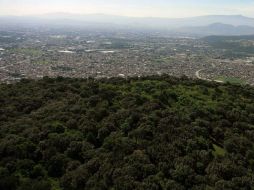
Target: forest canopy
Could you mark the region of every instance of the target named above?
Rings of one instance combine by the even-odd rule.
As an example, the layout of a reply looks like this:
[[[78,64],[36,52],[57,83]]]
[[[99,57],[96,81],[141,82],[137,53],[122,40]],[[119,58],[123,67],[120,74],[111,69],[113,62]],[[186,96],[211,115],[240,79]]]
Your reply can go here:
[[[54,79],[45,77],[39,81],[24,79],[14,84],[0,84],[0,189],[9,190],[127,190],[254,190],[254,87],[228,84],[221,84],[185,78],[176,78],[165,75],[126,79],[116,78],[96,80],[92,79],[74,79],[58,77]]]

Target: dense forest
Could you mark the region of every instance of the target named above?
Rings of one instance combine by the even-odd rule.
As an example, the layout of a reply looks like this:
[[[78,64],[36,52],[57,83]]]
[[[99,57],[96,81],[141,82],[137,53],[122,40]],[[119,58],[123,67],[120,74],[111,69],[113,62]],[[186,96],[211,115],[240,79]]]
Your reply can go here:
[[[25,79],[15,84],[0,84],[0,190],[133,190],[254,190],[254,87],[215,83],[185,78],[176,78],[165,75],[126,79],[116,78],[96,80],[90,79],[50,78],[46,77],[38,81]]]

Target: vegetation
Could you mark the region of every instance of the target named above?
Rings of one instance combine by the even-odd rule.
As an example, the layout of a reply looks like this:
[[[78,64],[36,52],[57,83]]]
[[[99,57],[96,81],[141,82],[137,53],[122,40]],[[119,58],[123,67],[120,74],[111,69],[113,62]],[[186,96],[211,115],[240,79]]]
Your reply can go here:
[[[213,153],[216,157],[216,155],[219,156],[225,156],[225,152],[227,152],[222,148],[220,147],[215,144],[213,144],[214,152]]]
[[[254,190],[254,89],[248,86],[212,83],[204,81],[164,76],[149,76],[151,77],[125,79],[115,78],[99,80],[89,79],[50,78],[46,77],[38,81],[24,79],[15,84],[0,84],[0,189],[7,190],[93,190],[190,190]]]
[[[13,53],[18,53],[30,56],[37,57],[42,56],[43,53],[42,50],[30,48],[15,48],[11,50],[9,50]]]
[[[239,78],[231,77],[225,77],[221,76],[223,77],[219,77],[215,80],[221,81],[226,83],[229,82],[227,83],[238,84],[246,84],[246,81],[243,80]]]

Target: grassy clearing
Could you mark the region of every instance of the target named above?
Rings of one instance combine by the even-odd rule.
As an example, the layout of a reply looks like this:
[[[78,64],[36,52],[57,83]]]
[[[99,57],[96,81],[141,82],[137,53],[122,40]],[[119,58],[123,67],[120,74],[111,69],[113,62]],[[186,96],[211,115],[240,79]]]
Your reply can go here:
[[[43,53],[42,50],[35,49],[31,48],[15,48],[11,50],[13,53],[17,53],[26,55],[35,57],[42,56]]]
[[[233,84],[244,84],[247,82],[239,78],[233,77],[228,77],[220,76],[222,77],[217,77],[215,80],[221,81],[225,83],[228,83],[226,82]]]
[[[61,190],[60,185],[58,180],[51,178],[50,177],[50,181],[52,186],[52,190]]]
[[[222,148],[214,144],[213,143],[214,152],[213,150],[213,155],[216,156],[225,156],[226,151]]]
[[[152,61],[155,63],[173,63],[177,61],[174,57],[160,57],[162,58],[157,58]]]

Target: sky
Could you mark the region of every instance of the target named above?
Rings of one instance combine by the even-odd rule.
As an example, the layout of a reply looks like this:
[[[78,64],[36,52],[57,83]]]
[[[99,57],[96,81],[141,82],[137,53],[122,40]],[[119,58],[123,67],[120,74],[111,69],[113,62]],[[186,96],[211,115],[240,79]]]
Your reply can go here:
[[[242,15],[252,17],[254,17],[254,0],[0,0],[0,15],[32,15],[63,12],[67,13],[90,14],[98,13],[103,14],[117,15],[139,17],[160,17],[177,18],[207,15]]]

